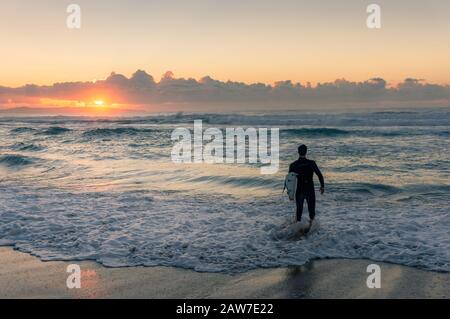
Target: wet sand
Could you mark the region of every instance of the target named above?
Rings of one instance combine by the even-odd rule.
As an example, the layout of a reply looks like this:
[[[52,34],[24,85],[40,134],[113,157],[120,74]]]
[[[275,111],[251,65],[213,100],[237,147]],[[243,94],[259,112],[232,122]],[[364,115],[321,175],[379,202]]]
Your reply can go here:
[[[201,273],[189,270],[165,267],[154,267],[106,268],[94,262],[43,262],[31,255],[19,252],[7,247],[0,247],[0,298],[450,298],[450,273],[436,273],[398,265],[376,262],[381,267],[381,289],[369,289],[366,284],[368,274],[366,270],[368,265],[375,263],[367,260],[318,260],[301,267],[266,269],[255,270],[236,275]],[[68,264],[78,263],[82,270],[81,289],[67,289],[66,280],[69,275],[66,271]]]

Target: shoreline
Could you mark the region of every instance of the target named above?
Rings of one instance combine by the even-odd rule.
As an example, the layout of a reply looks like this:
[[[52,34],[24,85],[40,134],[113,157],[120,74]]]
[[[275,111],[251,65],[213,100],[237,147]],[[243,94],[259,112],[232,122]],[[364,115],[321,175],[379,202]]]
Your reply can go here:
[[[427,271],[405,266],[367,260],[328,259],[312,261],[303,266],[271,269],[259,269],[233,275],[218,273],[201,273],[185,269],[169,267],[145,267],[107,268],[95,262],[89,261],[77,261],[71,262],[59,261],[44,262],[29,254],[17,251],[10,247],[0,247],[0,298],[88,298],[190,298],[231,298],[345,298],[450,298],[450,273],[442,273]],[[69,275],[66,271],[69,264],[78,264],[81,268],[81,289],[67,289],[66,282]],[[365,283],[370,274],[366,272],[368,264],[378,264],[381,268],[381,289],[369,289]]]

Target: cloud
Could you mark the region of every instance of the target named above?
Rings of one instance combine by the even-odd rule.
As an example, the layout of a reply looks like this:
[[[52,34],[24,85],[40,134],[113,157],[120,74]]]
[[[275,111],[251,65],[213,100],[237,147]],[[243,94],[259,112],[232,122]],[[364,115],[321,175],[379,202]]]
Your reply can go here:
[[[191,78],[176,78],[172,72],[166,72],[159,82],[155,82],[154,77],[139,69],[129,78],[121,74],[113,73],[104,80],[93,82],[78,82],[58,83],[48,86],[27,85],[17,88],[0,87],[0,103],[4,107],[11,103],[37,103],[41,99],[89,101],[98,97],[102,97],[111,103],[133,105],[139,105],[145,109],[148,106],[184,110],[203,108],[223,107],[230,109],[280,108],[284,107],[297,108],[331,107],[335,106],[394,105],[435,105],[450,106],[450,86],[446,85],[430,84],[421,79],[408,78],[395,86],[390,86],[383,78],[374,78],[360,82],[352,82],[341,78],[333,82],[317,83],[314,87],[309,83],[304,84],[294,83],[290,80],[277,82],[272,85],[261,83],[248,84],[230,81],[224,82],[206,76],[198,80]]]

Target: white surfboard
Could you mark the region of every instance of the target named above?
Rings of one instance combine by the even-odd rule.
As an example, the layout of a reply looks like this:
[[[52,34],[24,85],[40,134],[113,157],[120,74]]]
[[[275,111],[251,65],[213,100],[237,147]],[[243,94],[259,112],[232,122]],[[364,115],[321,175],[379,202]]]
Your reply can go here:
[[[295,198],[297,187],[297,174],[292,172],[288,174],[287,175],[285,179],[285,188],[287,191],[288,196],[291,201],[295,200]]]

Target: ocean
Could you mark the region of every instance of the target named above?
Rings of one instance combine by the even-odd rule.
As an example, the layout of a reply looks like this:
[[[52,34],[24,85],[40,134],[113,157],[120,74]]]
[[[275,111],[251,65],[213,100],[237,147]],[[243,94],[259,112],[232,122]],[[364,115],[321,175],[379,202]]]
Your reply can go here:
[[[93,260],[110,267],[139,266],[172,266],[204,272],[238,273],[253,269],[303,265],[312,259],[335,258],[360,258],[406,265],[432,271],[450,272],[450,109],[416,109],[408,111],[373,111],[322,113],[291,111],[222,114],[202,113],[157,114],[143,117],[125,118],[39,117],[0,118],[0,245],[11,246],[39,257],[43,260]],[[205,128],[250,127],[280,128],[280,168],[277,174],[261,175],[260,164],[176,164],[171,161],[172,142],[171,133],[177,127],[193,128],[194,120],[202,120]],[[297,158],[297,146],[302,143],[309,145],[308,157],[316,161],[325,177],[326,192],[323,196],[317,195],[317,216],[320,226],[305,237],[293,239],[285,234],[285,226],[293,219],[295,207],[282,192],[284,179],[290,162]]]

